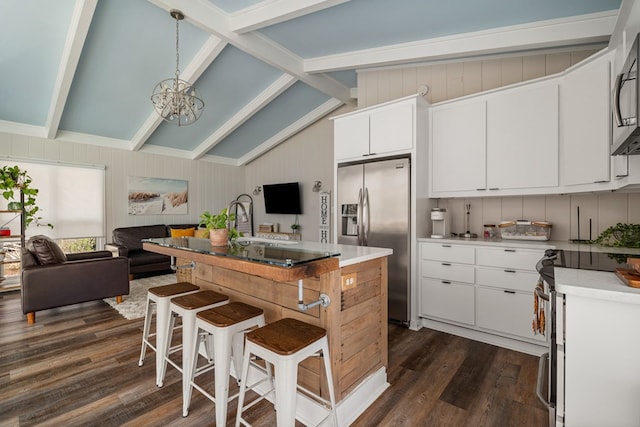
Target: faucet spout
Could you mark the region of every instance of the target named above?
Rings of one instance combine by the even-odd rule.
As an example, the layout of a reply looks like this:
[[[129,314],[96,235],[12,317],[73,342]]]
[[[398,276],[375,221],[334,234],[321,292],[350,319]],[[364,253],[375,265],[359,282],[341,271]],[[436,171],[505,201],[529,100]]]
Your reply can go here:
[[[235,200],[230,203],[228,208],[227,209],[227,213],[231,218],[231,210],[233,206],[239,206],[241,209],[242,213],[240,219],[241,222],[247,222],[248,220],[248,216],[245,208],[242,202]],[[227,222],[227,226],[228,230],[231,230],[231,225],[232,221],[230,220],[228,221]],[[236,219],[232,222],[237,223],[237,215]]]

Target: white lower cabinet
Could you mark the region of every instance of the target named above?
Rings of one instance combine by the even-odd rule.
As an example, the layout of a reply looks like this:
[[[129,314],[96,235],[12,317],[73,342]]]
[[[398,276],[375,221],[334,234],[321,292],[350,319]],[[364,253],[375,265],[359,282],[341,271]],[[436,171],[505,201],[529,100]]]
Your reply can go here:
[[[532,330],[533,306],[533,293],[539,276],[535,269],[536,262],[544,256],[544,249],[516,247],[511,243],[507,246],[494,245],[490,246],[482,246],[482,242],[461,244],[422,242],[420,249],[420,315],[428,319],[455,324],[488,334],[497,335],[507,339],[527,342],[533,344],[543,344],[547,339],[542,335],[535,335]]]

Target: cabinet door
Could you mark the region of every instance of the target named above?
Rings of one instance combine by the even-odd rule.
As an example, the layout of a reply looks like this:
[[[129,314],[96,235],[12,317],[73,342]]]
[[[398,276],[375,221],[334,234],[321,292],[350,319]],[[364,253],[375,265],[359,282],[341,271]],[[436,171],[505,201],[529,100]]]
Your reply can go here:
[[[334,120],[334,156],[336,160],[346,159],[358,157],[369,154],[369,113],[363,113],[361,114],[356,114],[344,117]]]
[[[471,101],[461,101],[433,108],[431,112],[431,149],[432,193],[482,190],[486,189],[486,104],[484,100],[475,100]]]
[[[441,319],[473,325],[475,321],[474,298],[474,286],[472,285],[452,282],[427,278],[421,278],[420,301],[420,314],[427,317],[436,317]]]
[[[487,98],[487,188],[492,189],[506,189],[552,187],[558,185],[558,86],[555,80],[514,88]]]
[[[497,289],[492,289],[479,286],[476,289],[476,318],[477,326],[499,332],[527,339],[544,342],[547,339],[542,335],[535,335],[532,329],[532,321],[533,299],[530,292],[524,293],[507,290]]]
[[[413,144],[415,128],[414,119],[414,102],[403,102],[397,104],[370,111],[370,154],[379,154],[398,151],[407,151],[413,149]]]
[[[610,120],[611,116],[610,103],[610,63],[607,56],[576,69],[565,76],[560,89],[560,97],[562,128],[562,137],[560,142],[561,184],[567,185],[587,184],[610,181]]]

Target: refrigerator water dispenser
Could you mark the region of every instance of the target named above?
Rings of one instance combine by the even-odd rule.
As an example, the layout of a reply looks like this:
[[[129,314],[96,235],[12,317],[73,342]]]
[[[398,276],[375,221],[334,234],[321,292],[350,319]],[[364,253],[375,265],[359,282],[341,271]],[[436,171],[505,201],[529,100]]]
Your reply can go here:
[[[357,210],[358,206],[357,204],[344,204],[340,207],[342,208],[341,229],[341,235],[346,236],[358,236]]]

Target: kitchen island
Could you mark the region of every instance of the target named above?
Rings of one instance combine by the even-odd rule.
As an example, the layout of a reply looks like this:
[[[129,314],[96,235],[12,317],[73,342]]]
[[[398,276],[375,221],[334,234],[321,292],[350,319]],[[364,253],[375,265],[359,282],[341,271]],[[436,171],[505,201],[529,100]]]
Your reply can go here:
[[[247,239],[228,247],[214,247],[205,239],[188,237],[151,239],[143,241],[143,249],[195,262],[192,282],[204,289],[209,289],[228,295],[232,301],[241,301],[263,309],[267,323],[286,317],[294,318],[322,327],[327,330],[340,425],[349,425],[388,387],[386,375],[387,359],[387,257],[392,253],[390,249],[304,242],[267,242]],[[299,381],[304,387],[327,396],[326,381],[322,376],[321,362],[316,358],[309,358],[299,368]],[[298,417],[302,422],[311,423],[322,414],[308,399],[298,398]]]

